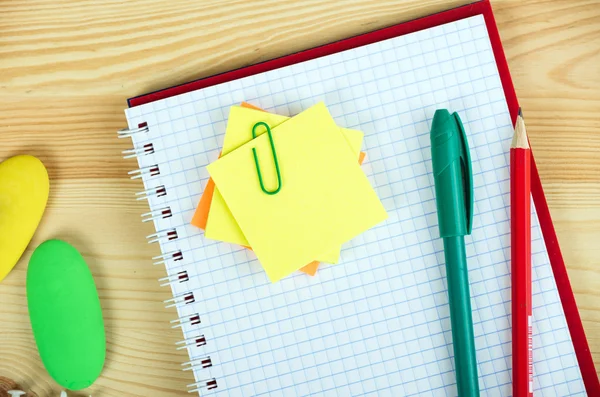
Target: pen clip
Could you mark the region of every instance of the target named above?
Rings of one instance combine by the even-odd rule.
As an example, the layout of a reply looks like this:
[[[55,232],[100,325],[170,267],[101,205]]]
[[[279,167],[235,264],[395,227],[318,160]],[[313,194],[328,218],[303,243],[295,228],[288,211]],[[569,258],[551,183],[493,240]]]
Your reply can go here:
[[[460,155],[464,186],[465,208],[467,217],[466,221],[467,229],[467,234],[471,234],[473,218],[473,179],[471,161],[467,137],[461,120],[457,112],[453,112],[453,116],[456,122],[459,132],[460,130],[461,148],[460,146],[461,153]]]

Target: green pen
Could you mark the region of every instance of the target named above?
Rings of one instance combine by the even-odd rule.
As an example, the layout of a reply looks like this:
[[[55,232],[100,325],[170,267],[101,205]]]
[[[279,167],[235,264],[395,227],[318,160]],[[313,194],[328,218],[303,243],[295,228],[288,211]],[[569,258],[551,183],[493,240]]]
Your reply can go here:
[[[464,236],[471,233],[473,213],[473,193],[471,163],[466,135],[461,121],[457,113],[451,114],[445,109],[438,109],[434,114],[431,131],[432,161],[440,235],[443,239],[447,274],[450,313],[458,394],[462,397],[474,397],[480,395],[479,388],[475,347]]]

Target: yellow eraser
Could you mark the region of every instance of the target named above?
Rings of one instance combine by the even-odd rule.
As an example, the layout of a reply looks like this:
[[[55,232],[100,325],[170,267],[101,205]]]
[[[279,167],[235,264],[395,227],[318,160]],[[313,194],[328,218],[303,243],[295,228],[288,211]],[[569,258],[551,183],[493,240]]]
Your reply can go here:
[[[30,241],[40,221],[47,203],[49,192],[49,177],[46,169],[40,160],[32,156],[26,155],[19,155],[0,162],[0,282],[17,263]]]

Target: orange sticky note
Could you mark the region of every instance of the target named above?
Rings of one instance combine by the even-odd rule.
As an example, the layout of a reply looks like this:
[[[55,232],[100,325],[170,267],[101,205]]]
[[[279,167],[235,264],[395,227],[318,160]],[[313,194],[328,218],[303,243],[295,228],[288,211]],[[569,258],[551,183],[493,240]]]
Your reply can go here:
[[[203,230],[206,228],[207,221],[215,185],[213,179],[209,178],[205,189],[201,197],[200,201],[194,214],[192,219],[191,224]]]
[[[265,111],[264,110],[258,107],[246,102],[242,102],[241,105],[243,107],[256,110],[263,111]]]
[[[318,261],[314,261],[305,266],[300,269],[299,270],[311,276],[313,276],[315,275],[319,265],[319,263]]]
[[[211,204],[215,186],[214,181],[210,177],[208,181],[192,219],[191,224],[203,230],[205,229]],[[319,261],[313,261],[299,270],[311,276],[315,275],[319,265]],[[242,101],[241,106],[247,108],[258,110],[263,110],[255,106]],[[359,164],[362,164],[365,158],[366,154],[362,151],[359,156]]]

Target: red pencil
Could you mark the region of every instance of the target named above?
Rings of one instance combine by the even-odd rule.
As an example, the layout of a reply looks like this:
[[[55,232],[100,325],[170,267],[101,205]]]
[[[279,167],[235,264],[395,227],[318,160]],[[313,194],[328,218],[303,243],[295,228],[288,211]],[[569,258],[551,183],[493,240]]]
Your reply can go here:
[[[511,214],[511,261],[512,283],[512,345],[513,397],[533,396],[532,310],[531,281],[531,247],[530,166],[531,152],[522,115],[519,108],[519,115],[516,122],[510,153]]]

